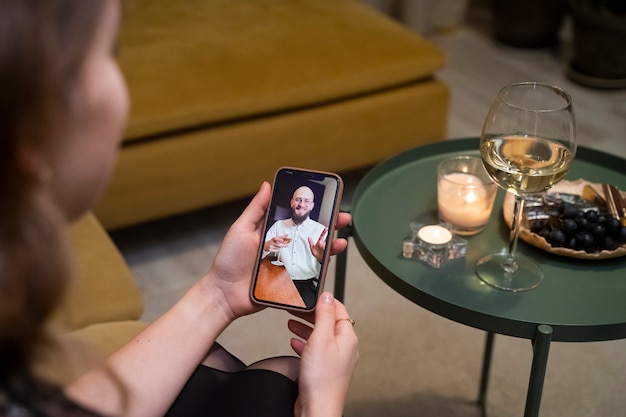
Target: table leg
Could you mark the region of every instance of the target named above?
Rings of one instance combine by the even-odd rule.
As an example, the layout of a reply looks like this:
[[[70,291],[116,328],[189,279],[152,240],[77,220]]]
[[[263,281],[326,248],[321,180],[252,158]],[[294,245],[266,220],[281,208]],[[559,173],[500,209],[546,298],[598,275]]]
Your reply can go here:
[[[549,351],[552,335],[552,328],[548,325],[540,325],[537,329],[537,333],[533,342],[533,350],[534,350],[528,391],[525,410],[524,417],[538,417],[544,383]]]
[[[491,360],[493,350],[494,336],[495,336],[493,332],[487,332],[486,336],[484,353],[483,358],[483,362],[480,385],[478,403],[482,410],[482,415],[485,416],[486,414],[486,400],[489,378],[490,374]]]
[[[345,284],[347,264],[347,256],[348,248],[346,245],[346,249],[341,253],[336,256],[335,278],[334,293],[335,298],[340,301],[344,303],[345,293]],[[344,228],[338,231],[338,238],[345,238],[347,241],[351,234],[351,228],[349,225]]]

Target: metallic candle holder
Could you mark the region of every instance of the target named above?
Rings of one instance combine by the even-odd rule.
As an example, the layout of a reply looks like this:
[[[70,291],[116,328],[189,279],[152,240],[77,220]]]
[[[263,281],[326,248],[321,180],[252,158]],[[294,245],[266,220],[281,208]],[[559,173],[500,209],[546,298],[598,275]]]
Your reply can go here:
[[[410,259],[417,259],[428,264],[436,269],[440,269],[444,265],[446,261],[461,258],[465,256],[467,252],[467,240],[456,236],[446,227],[439,225],[426,225],[415,222],[410,223],[411,232],[403,242],[403,257]]]

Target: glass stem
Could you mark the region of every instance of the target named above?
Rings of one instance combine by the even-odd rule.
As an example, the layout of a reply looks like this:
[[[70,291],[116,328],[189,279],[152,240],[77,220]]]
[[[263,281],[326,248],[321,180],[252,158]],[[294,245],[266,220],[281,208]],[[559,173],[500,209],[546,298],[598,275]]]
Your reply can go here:
[[[523,211],[525,196],[523,195],[515,195],[515,200],[513,213],[514,215],[512,222],[512,226],[510,237],[508,252],[506,260],[502,265],[506,272],[515,273],[518,267],[515,258],[521,222]]]

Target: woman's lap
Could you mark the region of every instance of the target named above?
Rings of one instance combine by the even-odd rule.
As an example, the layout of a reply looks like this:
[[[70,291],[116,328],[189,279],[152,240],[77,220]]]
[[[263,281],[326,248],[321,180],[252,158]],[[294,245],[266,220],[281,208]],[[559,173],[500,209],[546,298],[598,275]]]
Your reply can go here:
[[[298,392],[297,383],[286,376],[274,371],[265,369],[248,369],[237,372],[227,372],[201,365],[194,372],[165,417],[192,417],[199,416],[240,417],[255,416],[292,417],[294,413],[294,407]]]

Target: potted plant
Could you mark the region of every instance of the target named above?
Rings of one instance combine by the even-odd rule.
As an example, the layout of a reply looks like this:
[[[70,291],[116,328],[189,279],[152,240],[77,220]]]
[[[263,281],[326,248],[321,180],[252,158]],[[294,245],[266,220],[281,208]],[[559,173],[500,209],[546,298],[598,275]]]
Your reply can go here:
[[[585,85],[602,88],[626,88],[626,0],[569,0],[573,26],[573,39],[572,56],[568,71],[568,75],[572,80]]]
[[[559,40],[559,31],[567,11],[567,0],[492,0],[492,7],[494,22],[494,37],[500,42],[507,45],[520,48],[546,48],[557,44]]]

